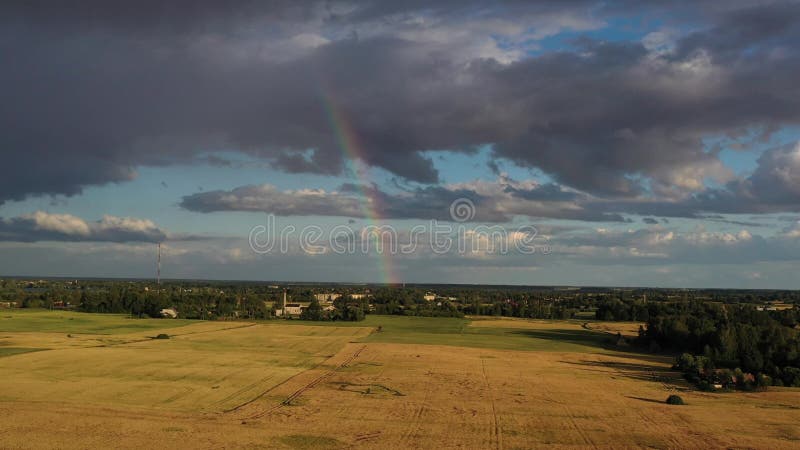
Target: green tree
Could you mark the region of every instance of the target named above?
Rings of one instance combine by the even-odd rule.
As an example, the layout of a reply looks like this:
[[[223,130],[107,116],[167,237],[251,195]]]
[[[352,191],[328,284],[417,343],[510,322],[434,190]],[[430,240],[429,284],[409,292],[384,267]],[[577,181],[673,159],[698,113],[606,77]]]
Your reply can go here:
[[[301,319],[306,320],[320,321],[324,319],[322,307],[317,299],[314,297],[308,307],[303,310],[301,314]]]

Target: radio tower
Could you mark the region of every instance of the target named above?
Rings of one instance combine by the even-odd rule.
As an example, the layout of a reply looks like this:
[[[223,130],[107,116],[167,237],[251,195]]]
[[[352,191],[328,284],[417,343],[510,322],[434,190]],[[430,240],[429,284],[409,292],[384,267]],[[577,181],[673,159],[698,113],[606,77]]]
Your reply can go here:
[[[157,283],[158,289],[160,292],[160,279],[161,259],[161,244],[159,241],[157,248],[158,248],[157,257]]]

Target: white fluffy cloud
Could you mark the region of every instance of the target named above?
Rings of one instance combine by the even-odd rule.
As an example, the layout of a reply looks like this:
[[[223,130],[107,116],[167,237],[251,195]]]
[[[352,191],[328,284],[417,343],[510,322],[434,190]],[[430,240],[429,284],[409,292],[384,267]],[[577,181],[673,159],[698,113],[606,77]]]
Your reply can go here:
[[[105,215],[98,221],[87,221],[79,217],[68,214],[52,214],[41,211],[12,218],[0,219],[0,241],[32,242],[39,241],[136,242],[160,242],[167,239],[167,234],[151,221],[143,219]]]

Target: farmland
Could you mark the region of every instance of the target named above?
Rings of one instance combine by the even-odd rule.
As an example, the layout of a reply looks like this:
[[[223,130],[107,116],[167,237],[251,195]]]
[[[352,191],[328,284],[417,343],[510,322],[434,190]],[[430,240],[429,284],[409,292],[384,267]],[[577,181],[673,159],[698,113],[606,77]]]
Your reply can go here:
[[[359,323],[313,323],[297,321],[189,321],[127,318],[119,315],[17,310],[0,315],[0,412],[5,418],[0,425],[3,446],[26,448],[148,447],[349,448],[525,448],[541,446],[690,448],[709,447],[791,448],[800,444],[800,389],[772,388],[766,392],[711,394],[693,390],[670,368],[671,358],[633,353],[614,346],[612,337],[620,328],[623,334],[635,325],[539,320],[474,318],[470,319],[372,316]],[[685,406],[666,406],[663,399],[676,391],[687,401]],[[152,339],[163,332],[170,339]]]

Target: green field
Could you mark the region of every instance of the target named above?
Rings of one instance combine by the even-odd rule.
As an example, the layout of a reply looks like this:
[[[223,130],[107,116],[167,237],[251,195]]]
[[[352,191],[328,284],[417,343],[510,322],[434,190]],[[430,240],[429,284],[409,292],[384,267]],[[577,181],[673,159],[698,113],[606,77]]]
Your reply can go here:
[[[0,311],[0,332],[53,332],[99,334],[121,334],[175,327],[196,323],[195,321],[187,320],[139,319],[117,314],[94,314],[66,311],[53,311],[37,309],[10,309]]]
[[[512,350],[574,352],[606,352],[613,351],[612,339],[606,334],[583,329],[580,321],[547,321],[548,326],[527,327],[521,324],[544,323],[509,319],[498,321],[486,318],[477,319],[455,318],[437,318],[402,316],[390,316],[368,315],[363,322],[313,322],[313,325],[343,327],[353,326],[377,328],[381,326],[381,331],[370,334],[362,342],[444,345],[464,347]],[[285,321],[289,324],[312,324],[304,321]],[[490,320],[493,326],[474,326]]]
[[[0,347],[0,357],[8,356],[12,356],[20,354],[38,351],[47,350],[45,349],[34,348],[14,347]]]

